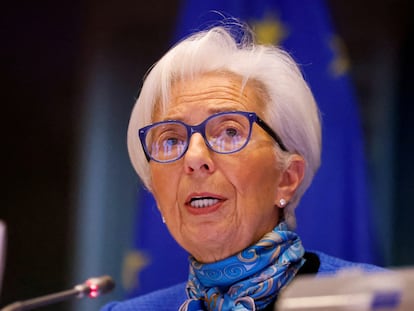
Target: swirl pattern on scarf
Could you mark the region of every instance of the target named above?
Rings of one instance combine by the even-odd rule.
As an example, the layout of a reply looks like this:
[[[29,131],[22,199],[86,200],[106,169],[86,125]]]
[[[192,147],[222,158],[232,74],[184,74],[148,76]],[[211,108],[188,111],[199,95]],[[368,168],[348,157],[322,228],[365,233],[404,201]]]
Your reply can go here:
[[[180,306],[180,311],[190,311],[207,310],[212,311],[261,310],[274,301],[280,290],[290,282],[304,263],[304,250],[300,238],[295,232],[289,231],[286,224],[282,222],[255,244],[235,255],[218,262],[203,264],[190,257],[190,263],[189,278],[187,284],[187,293],[188,299]]]

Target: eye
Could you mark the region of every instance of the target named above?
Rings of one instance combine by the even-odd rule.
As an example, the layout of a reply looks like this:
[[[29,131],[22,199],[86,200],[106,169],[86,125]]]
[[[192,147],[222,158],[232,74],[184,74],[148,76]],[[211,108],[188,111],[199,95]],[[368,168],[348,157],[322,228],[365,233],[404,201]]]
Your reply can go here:
[[[161,134],[158,139],[159,144],[163,145],[164,146],[173,147],[175,146],[184,144],[186,140],[186,136],[182,133],[179,133],[175,131],[170,130],[162,133]]]
[[[182,125],[175,123],[166,123],[168,124],[163,124],[159,126],[155,127],[151,133],[151,136],[155,144],[159,146],[170,147],[176,147],[174,146],[185,144],[187,135],[186,130]]]
[[[217,119],[218,122],[216,122],[209,124],[208,133],[208,138],[223,139],[226,141],[232,141],[241,137],[245,136],[245,130],[244,125],[237,120],[233,119],[227,119],[225,120],[221,119]]]
[[[236,137],[238,134],[238,130],[235,128],[229,128],[231,127],[225,129],[225,134],[230,137]]]
[[[179,144],[179,139],[176,137],[170,137],[168,138],[164,138],[163,140],[163,144],[165,144],[169,146],[173,146]]]

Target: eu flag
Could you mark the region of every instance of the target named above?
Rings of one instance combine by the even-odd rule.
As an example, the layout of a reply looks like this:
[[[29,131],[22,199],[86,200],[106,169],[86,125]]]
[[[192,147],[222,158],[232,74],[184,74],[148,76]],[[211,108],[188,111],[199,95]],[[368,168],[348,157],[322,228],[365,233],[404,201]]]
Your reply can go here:
[[[378,259],[375,253],[370,196],[367,181],[362,133],[355,96],[347,72],[348,64],[340,38],[334,32],[328,11],[323,0],[304,1],[300,0],[188,0],[183,2],[179,17],[176,36],[177,40],[195,31],[211,25],[224,17],[234,17],[250,24],[255,32],[258,41],[283,46],[300,65],[305,77],[313,92],[322,114],[323,140],[322,165],[310,188],[296,210],[298,229],[306,249],[317,249],[348,260],[363,262],[378,263]],[[136,234],[138,250],[145,253],[146,263],[138,274],[139,284],[132,294],[139,294],[185,280],[187,276],[187,254],[181,250],[169,235],[151,198],[148,193],[143,192],[139,211],[141,215]]]

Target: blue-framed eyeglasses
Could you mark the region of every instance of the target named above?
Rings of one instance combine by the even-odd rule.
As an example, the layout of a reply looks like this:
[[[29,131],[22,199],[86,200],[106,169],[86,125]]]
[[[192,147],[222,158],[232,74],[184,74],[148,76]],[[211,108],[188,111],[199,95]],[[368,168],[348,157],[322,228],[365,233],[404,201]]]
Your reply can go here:
[[[200,124],[192,126],[177,120],[170,120],[158,122],[139,129],[139,137],[148,161],[152,160],[162,163],[167,163],[175,161],[183,157],[188,148],[191,136],[195,133],[200,133],[203,137],[206,144],[210,149],[217,153],[224,154],[229,154],[237,152],[244,148],[250,140],[253,122],[256,123],[274,139],[283,151],[288,151],[280,137],[260,118],[254,112],[234,111],[229,112],[221,112],[210,116]]]

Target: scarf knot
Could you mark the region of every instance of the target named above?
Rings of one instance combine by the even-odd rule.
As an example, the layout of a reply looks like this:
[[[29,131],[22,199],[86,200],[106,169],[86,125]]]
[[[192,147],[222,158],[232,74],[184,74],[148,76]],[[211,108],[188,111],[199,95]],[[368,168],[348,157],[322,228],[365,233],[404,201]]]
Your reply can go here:
[[[304,249],[300,239],[296,233],[289,231],[286,224],[282,222],[255,244],[235,255],[218,262],[205,264],[197,262],[194,258],[190,256],[189,278],[187,284],[187,295],[189,299],[180,307],[180,311],[197,311],[201,310],[216,311],[239,311],[243,310],[250,311],[261,310],[274,301],[280,290],[290,282],[304,262]]]

